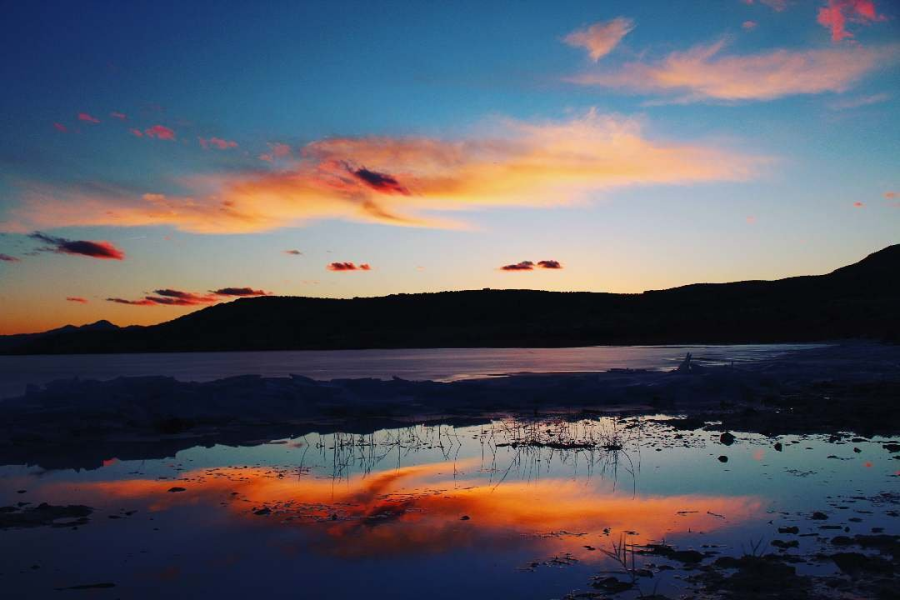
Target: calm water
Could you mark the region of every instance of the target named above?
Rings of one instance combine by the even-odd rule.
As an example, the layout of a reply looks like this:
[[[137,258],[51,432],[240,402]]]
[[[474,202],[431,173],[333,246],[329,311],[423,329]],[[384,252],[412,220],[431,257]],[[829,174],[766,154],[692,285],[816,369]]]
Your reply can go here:
[[[8,598],[60,597],[55,588],[114,583],[114,588],[73,591],[62,595],[108,598],[208,597],[451,598],[560,598],[575,590],[590,590],[591,578],[618,567],[601,552],[622,538],[637,544],[662,540],[681,549],[696,549],[714,556],[737,555],[757,543],[767,552],[779,552],[769,544],[776,537],[800,543],[786,552],[812,557],[835,534],[870,533],[875,527],[897,535],[897,462],[878,439],[831,443],[825,438],[784,436],[780,452],[772,439],[742,433],[731,447],[720,443],[718,434],[702,431],[679,434],[647,418],[601,418],[581,421],[495,422],[466,427],[420,426],[362,434],[309,435],[246,447],[196,447],[164,460],[121,461],[112,455],[97,470],[47,470],[35,465],[0,466],[0,507],[20,502],[88,505],[96,510],[82,526],[0,530],[0,585]],[[641,583],[645,595],[656,590],[674,598],[689,592],[684,564],[656,556],[637,557],[654,575]],[[564,450],[520,445],[526,441],[614,444],[621,450]],[[800,573],[834,572],[833,563],[797,563]],[[776,527],[799,526],[799,535],[779,535]],[[827,520],[811,520],[811,511],[823,511]]]
[[[109,379],[121,376],[165,375],[186,381],[207,381],[235,375],[254,374],[273,377],[297,374],[323,380],[366,377],[388,379],[394,376],[415,380],[447,380],[522,372],[568,372],[603,371],[612,368],[637,368],[652,369],[673,368],[689,350],[698,358],[727,362],[757,360],[816,345],[730,345],[726,346],[644,346],[537,349],[453,349],[191,353],[110,355],[34,356],[0,356],[0,398],[22,394],[29,383],[42,384],[56,379],[77,377],[96,379]]]

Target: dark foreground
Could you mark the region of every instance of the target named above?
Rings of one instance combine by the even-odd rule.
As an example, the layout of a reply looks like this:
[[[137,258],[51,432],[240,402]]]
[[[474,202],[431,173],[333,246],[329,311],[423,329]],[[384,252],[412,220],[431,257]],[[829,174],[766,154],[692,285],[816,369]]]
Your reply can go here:
[[[298,596],[410,598],[782,598],[799,599],[895,598],[900,559],[900,446],[898,410],[900,347],[846,343],[735,367],[692,365],[676,372],[626,371],[587,374],[527,375],[450,383],[241,377],[198,385],[154,378],[59,383],[0,404],[0,586],[14,598],[75,597],[108,598]]]

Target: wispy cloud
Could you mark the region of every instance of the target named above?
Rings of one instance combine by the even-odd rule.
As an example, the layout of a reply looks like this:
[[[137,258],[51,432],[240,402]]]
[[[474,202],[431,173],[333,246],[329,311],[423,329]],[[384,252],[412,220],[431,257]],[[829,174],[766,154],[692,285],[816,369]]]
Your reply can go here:
[[[77,117],[79,121],[87,122],[92,124],[96,124],[101,123],[99,119],[87,113],[81,112],[83,113],[78,113]]]
[[[286,254],[291,255],[295,255],[295,256],[304,254],[300,251],[295,249],[291,249],[282,251]]]
[[[871,95],[854,97],[850,98],[845,98],[829,103],[828,107],[833,110],[845,110],[882,103],[890,99],[890,95],[886,93],[880,93]]]
[[[878,14],[873,0],[828,0],[827,6],[820,8],[817,15],[817,22],[830,30],[832,41],[838,42],[855,37],[846,28],[848,23],[868,25],[874,22],[887,20],[885,16]]]
[[[688,102],[708,100],[729,101],[751,101],[770,100],[791,95],[846,91],[865,76],[882,67],[900,61],[900,44],[868,48],[860,47],[830,48],[806,50],[778,50],[755,54],[737,55],[722,54],[727,42],[722,40],[712,44],[695,46],[686,51],[674,52],[657,61],[631,62],[616,70],[586,72],[568,80],[577,84],[619,89],[637,93],[675,95],[675,102]]]
[[[114,111],[110,113],[110,116],[117,119],[122,120],[127,120],[127,115],[123,113]]]
[[[271,142],[267,144],[270,148],[269,152],[260,155],[259,159],[268,162],[274,162],[276,159],[283,158],[290,156],[292,151],[289,145],[277,142]]]
[[[555,260],[541,260],[536,263],[532,261],[522,261],[518,263],[505,265],[500,267],[501,271],[513,272],[532,271],[536,269],[540,269],[559,270],[563,268],[560,262]]]
[[[0,261],[5,262],[21,262],[21,259],[18,258],[7,254],[4,254],[0,253]]]
[[[757,22],[751,20],[747,20],[742,23],[742,28],[745,30],[749,31],[753,30],[758,26]]]
[[[144,130],[144,135],[153,138],[172,141],[176,139],[176,135],[173,129],[158,124]]]
[[[511,264],[505,265],[500,267],[501,271],[515,272],[522,271],[530,271],[534,270],[535,266],[534,262],[530,261],[520,261],[522,262]]]
[[[758,0],[759,4],[767,6],[773,10],[777,12],[782,12],[787,8],[788,4],[788,0]],[[749,5],[753,5],[758,2],[754,0],[740,0],[745,4]]]
[[[126,299],[115,297],[107,298],[107,301],[115,303],[136,306],[199,306],[217,303],[229,297],[267,296],[271,293],[262,290],[258,290],[248,287],[230,287],[216,290],[204,294],[167,288],[155,290],[141,298],[135,299]]]
[[[238,147],[238,143],[234,141],[221,139],[216,137],[206,138],[198,138],[200,144],[203,149],[215,148],[221,150],[225,150]]]
[[[584,203],[592,193],[639,185],[676,185],[750,179],[767,160],[706,143],[658,141],[646,135],[643,120],[591,112],[563,121],[526,122],[500,119],[486,125],[493,135],[449,140],[423,137],[393,137],[329,138],[308,144],[299,156],[286,159],[280,169],[231,171],[217,175],[189,177],[180,181],[188,193],[177,195],[147,193],[136,197],[131,190],[97,192],[43,185],[26,186],[22,204],[8,211],[10,218],[0,229],[11,230],[86,225],[138,226],[167,224],[196,233],[247,233],[300,225],[311,220],[336,218],[401,226],[457,228],[465,225],[431,211],[454,211],[513,206],[550,207]]]
[[[44,251],[48,251],[63,254],[79,255],[101,259],[123,260],[125,256],[124,252],[117,248],[111,242],[103,241],[69,240],[64,238],[51,236],[38,232],[33,232],[29,237],[50,245],[40,249]]]
[[[585,49],[592,61],[596,62],[613,51],[625,36],[634,29],[635,23],[630,19],[620,17],[609,21],[598,22],[584,29],[577,30],[567,35],[564,39],[565,43],[571,46]]]
[[[219,296],[247,297],[254,296],[265,296],[270,295],[270,292],[255,289],[248,287],[226,287],[210,292]]]
[[[64,125],[60,123],[56,122],[52,124],[57,131],[64,133],[68,132],[68,128]]]
[[[75,303],[86,304],[88,303],[88,300],[82,297],[70,296],[65,298],[66,300],[67,301]]]
[[[361,264],[357,266],[354,262],[331,262],[326,268],[331,271],[337,272],[354,271],[360,270],[365,271],[371,270],[371,266],[366,263]]]

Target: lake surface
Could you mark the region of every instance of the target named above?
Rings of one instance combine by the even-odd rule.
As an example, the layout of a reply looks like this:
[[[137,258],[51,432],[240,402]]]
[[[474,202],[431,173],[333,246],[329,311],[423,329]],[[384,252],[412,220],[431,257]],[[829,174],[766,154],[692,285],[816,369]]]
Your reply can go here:
[[[495,420],[463,427],[417,425],[365,434],[313,434],[245,447],[194,447],[165,459],[123,461],[112,455],[95,469],[45,469],[37,465],[0,465],[0,504],[9,512],[40,504],[89,506],[95,509],[86,521],[0,530],[0,584],[7,598],[311,597],[348,598],[562,598],[574,591],[591,591],[595,578],[622,575],[616,561],[604,553],[623,540],[628,544],[662,543],[702,553],[701,563],[689,563],[663,556],[637,554],[637,564],[651,575],[639,578],[640,591],[676,598],[693,592],[690,579],[718,557],[757,552],[791,555],[800,574],[834,574],[834,563],[814,559],[817,553],[834,551],[830,541],[836,535],[898,533],[898,462],[880,439],[783,436],[777,440],[753,434],[739,434],[730,446],[709,430],[678,432],[651,417],[601,417],[569,421],[554,419],[534,421]],[[796,533],[778,534],[778,527],[798,527]],[[637,587],[617,597],[636,598]],[[786,542],[788,549],[772,547],[773,540]]]
[[[608,370],[612,368],[669,369],[677,365],[689,351],[697,358],[717,362],[742,362],[774,357],[798,349],[820,347],[820,345],[782,345],[656,346],[638,346],[566,348],[520,348],[502,349],[488,348],[442,349],[193,353],[38,356],[0,356],[0,398],[21,395],[29,384],[42,384],[58,379],[77,377],[103,380],[123,376],[163,375],[186,381],[208,381],[236,375],[256,374],[268,377],[280,377],[297,374],[321,380],[367,377],[389,379],[394,376],[414,380],[451,380],[523,372],[591,372]]]

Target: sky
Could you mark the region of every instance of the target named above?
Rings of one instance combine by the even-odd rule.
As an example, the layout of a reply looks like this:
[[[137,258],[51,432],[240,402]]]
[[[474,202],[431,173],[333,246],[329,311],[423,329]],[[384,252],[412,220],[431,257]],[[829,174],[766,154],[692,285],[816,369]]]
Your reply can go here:
[[[216,303],[262,294],[342,297],[490,288],[633,292],[689,284],[826,273],[900,240],[900,4],[886,0],[788,0],[517,2],[155,2],[5,2],[0,34],[0,280],[0,335],[107,319],[119,325],[159,323]]]

